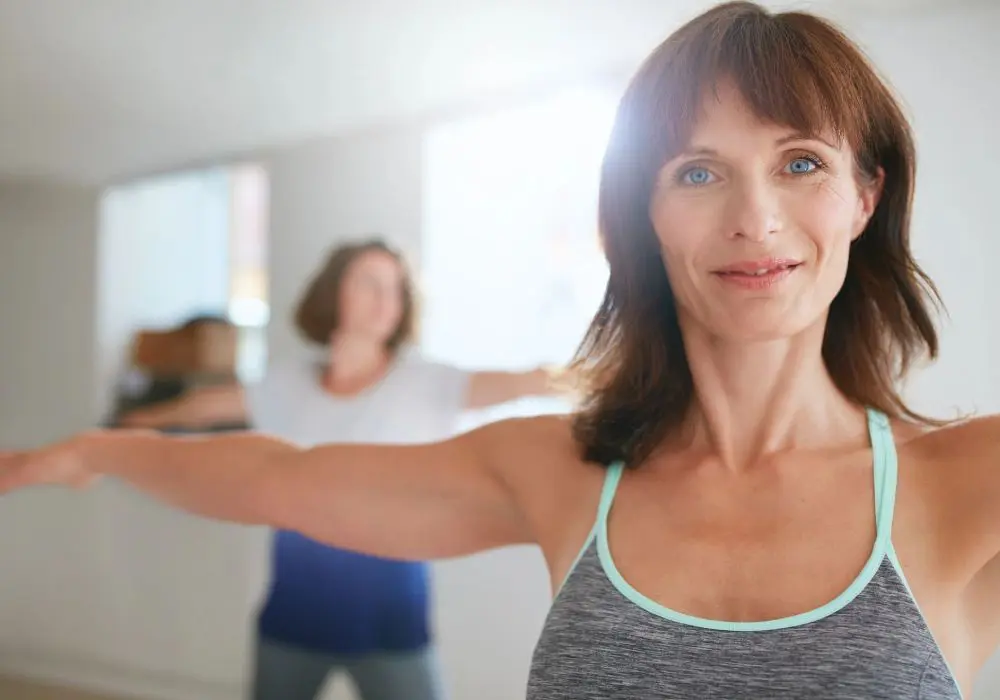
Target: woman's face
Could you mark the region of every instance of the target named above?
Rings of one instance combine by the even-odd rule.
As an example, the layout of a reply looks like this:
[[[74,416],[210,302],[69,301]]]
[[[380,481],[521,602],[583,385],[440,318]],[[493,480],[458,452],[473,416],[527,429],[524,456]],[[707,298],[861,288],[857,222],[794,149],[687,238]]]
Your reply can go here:
[[[860,184],[852,151],[831,134],[798,134],[785,127],[759,121],[734,87],[720,86],[716,93],[710,93],[689,145],[662,168],[650,204],[650,213],[676,302],[682,328],[700,327],[712,337],[731,340],[758,341],[789,337],[825,319],[828,308],[844,282],[850,245],[863,231],[877,203],[882,180]]]
[[[339,297],[339,323],[338,332],[362,335],[380,343],[388,341],[398,328],[403,315],[404,273],[396,258],[387,253],[376,249],[360,254],[349,266],[342,280]]]

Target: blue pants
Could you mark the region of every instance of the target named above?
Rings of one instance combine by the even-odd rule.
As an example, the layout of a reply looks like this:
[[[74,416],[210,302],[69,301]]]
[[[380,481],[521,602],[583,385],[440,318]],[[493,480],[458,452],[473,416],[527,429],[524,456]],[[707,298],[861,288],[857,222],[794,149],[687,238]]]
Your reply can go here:
[[[330,673],[343,672],[347,674],[363,700],[444,700],[444,695],[439,676],[436,655],[432,647],[410,652],[386,652],[357,656],[339,656],[303,649],[258,637],[255,656],[255,666],[252,694],[253,700],[315,700]]]

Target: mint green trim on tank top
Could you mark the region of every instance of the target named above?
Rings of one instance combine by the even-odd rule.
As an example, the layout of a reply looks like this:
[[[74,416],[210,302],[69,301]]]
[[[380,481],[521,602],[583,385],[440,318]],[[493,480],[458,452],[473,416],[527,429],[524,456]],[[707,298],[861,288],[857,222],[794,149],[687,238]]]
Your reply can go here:
[[[607,521],[625,465],[620,462],[609,466],[602,492],[596,530],[598,554],[606,576],[618,591],[634,604],[652,614],[688,626],[714,630],[738,632],[759,632],[782,629],[808,624],[824,618],[842,609],[857,597],[872,580],[891,549],[891,536],[897,477],[897,458],[889,421],[883,413],[869,409],[867,415],[873,460],[873,472],[875,497],[876,537],[870,557],[861,571],[848,588],[830,602],[814,610],[778,619],[750,622],[725,621],[696,617],[666,607],[650,599],[635,589],[626,581],[617,568],[610,550]]]
[[[622,471],[623,463],[617,462],[609,466],[604,480],[594,524],[564,577],[556,593],[556,598],[574,571],[596,537],[611,508]]]
[[[878,449],[882,454],[883,471],[881,491],[877,493],[878,505],[876,520],[880,538],[884,534],[885,554],[907,592],[937,648],[960,698],[964,697],[953,668],[943,653],[910,586],[891,539],[892,526],[898,479],[898,460],[890,423],[885,415],[877,411],[869,410],[869,427],[871,436],[873,453]],[[875,463],[877,473],[880,460],[876,456]]]
[[[555,600],[564,587],[569,578],[576,569],[580,561],[587,551],[594,540],[596,536],[599,520],[594,525],[589,532],[583,544],[580,548],[571,565],[564,576],[558,588],[555,593],[553,600]]]
[[[904,573],[896,552],[894,546],[890,543],[887,555],[895,571],[907,592],[935,644],[940,652],[940,656],[954,684],[954,686],[960,698],[965,698],[960,685],[959,686],[955,672],[947,658],[941,650],[941,646],[932,631],[928,623],[927,619],[916,598]]]

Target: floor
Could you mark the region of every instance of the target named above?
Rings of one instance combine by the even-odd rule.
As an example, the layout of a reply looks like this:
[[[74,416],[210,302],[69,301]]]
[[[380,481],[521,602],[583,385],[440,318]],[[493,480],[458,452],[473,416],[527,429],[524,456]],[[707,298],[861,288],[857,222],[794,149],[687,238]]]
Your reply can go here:
[[[5,700],[133,700],[126,698],[116,698],[49,686],[40,685],[35,683],[9,678],[0,678],[0,699]]]

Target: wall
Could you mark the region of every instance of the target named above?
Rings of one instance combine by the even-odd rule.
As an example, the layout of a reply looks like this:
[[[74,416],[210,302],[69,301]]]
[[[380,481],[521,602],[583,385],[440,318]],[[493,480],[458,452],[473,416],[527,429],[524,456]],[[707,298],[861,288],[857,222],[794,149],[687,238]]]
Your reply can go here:
[[[5,498],[0,518],[0,552],[0,668],[168,698],[238,698],[249,612],[263,589],[263,533],[239,531],[167,511],[109,484],[85,495],[38,491]],[[1000,109],[1000,100],[987,72],[998,56],[989,28],[1000,22],[1000,9],[982,9],[860,26],[858,34],[910,104],[922,152],[914,245],[920,258],[938,282],[952,315],[943,333],[942,360],[912,385],[917,404],[939,412],[953,405],[1000,410],[1000,367],[990,360],[1000,347],[1000,320],[987,301],[1000,292],[988,266],[1000,253],[1000,240],[994,235],[993,186],[1000,145],[987,119]],[[0,329],[0,440],[31,444],[86,426],[94,415],[93,340],[96,193],[43,186],[0,187]],[[267,158],[272,177],[272,353],[282,355],[300,351],[286,320],[301,285],[332,241],[366,232],[388,233],[415,259],[419,259],[422,202],[420,140],[417,130],[397,129],[342,139],[327,139],[275,152]],[[526,662],[545,605],[540,564],[532,552],[512,550],[438,566],[438,617],[445,663],[455,698],[511,699],[522,695]],[[1000,660],[985,675],[975,698],[1000,697]],[[39,273],[56,274],[64,289],[49,288]]]
[[[96,190],[71,186],[0,182],[0,311],[0,392],[0,444],[32,444],[56,437],[86,422],[93,408],[94,329],[93,325],[96,273]]]

